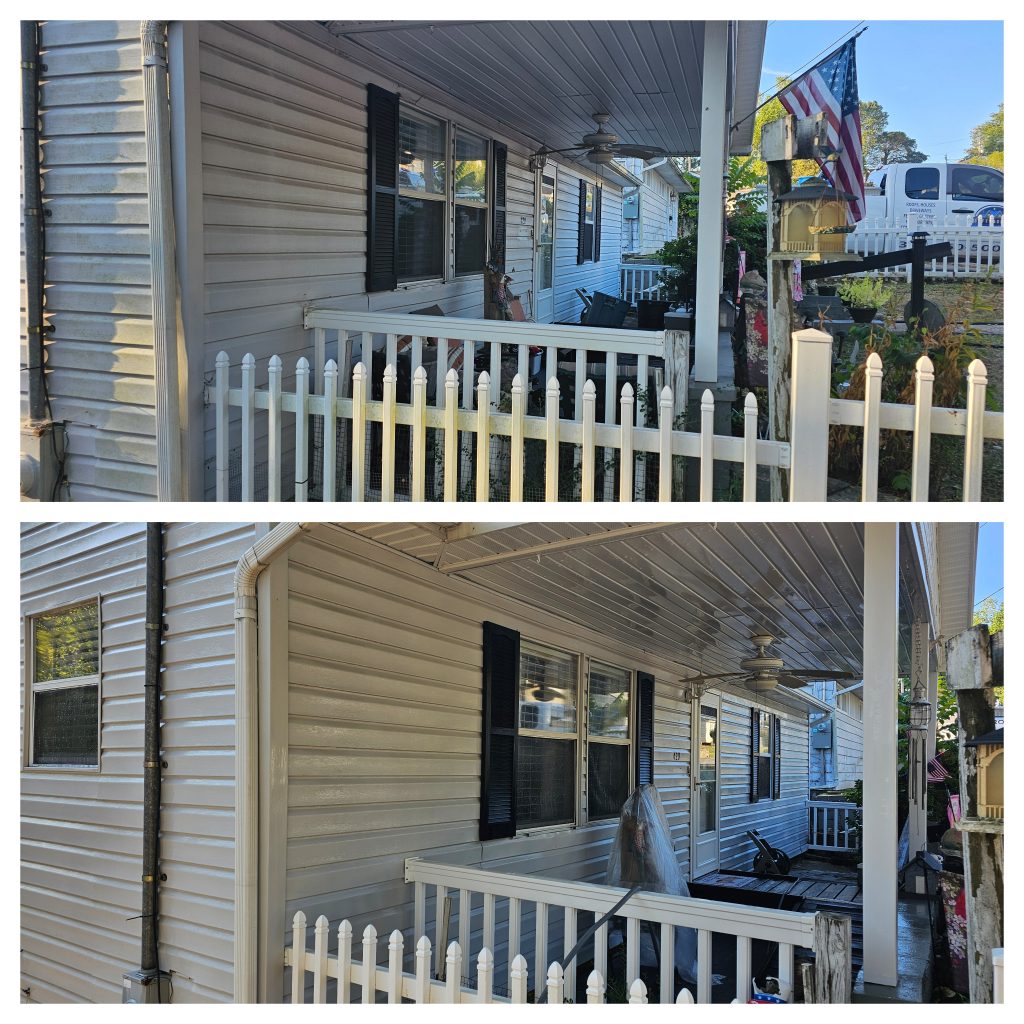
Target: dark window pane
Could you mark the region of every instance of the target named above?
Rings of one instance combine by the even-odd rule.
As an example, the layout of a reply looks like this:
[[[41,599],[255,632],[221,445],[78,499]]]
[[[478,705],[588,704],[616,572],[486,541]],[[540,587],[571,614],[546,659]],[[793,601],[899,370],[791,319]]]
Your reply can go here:
[[[950,193],[956,198],[964,198],[1000,202],[1004,201],[1004,180],[1002,175],[981,166],[954,166],[951,170],[951,182]]]
[[[772,760],[770,756],[759,755],[758,760],[758,776],[757,780],[758,784],[757,789],[759,798],[768,799],[772,798]]]
[[[629,746],[623,745],[591,742],[588,751],[588,816],[590,820],[618,816],[629,793]]]
[[[585,262],[593,260],[594,254],[594,227],[593,223],[585,223],[581,229],[583,233],[583,258]]]
[[[404,281],[420,279],[441,278],[443,271],[444,227],[444,214],[445,206],[443,202],[402,196],[399,201],[397,274],[399,279]]]
[[[401,189],[440,195],[444,195],[446,189],[445,126],[442,122],[402,107],[400,112],[399,129],[399,184]]]
[[[33,723],[33,763],[37,765],[98,765],[98,687],[94,685],[40,691],[34,694]]]
[[[601,665],[595,662],[591,666],[589,679],[588,728],[590,735],[625,739],[629,739],[630,706],[629,708],[631,674],[627,670]]]
[[[575,656],[525,643],[521,644],[520,663],[519,725],[521,729],[543,730],[564,733],[575,733],[577,718],[577,664]]]
[[[486,222],[487,212],[486,208],[457,205],[455,212],[455,269],[457,275],[479,273],[483,271],[486,252]]]
[[[907,171],[905,182],[905,193],[907,197],[919,199],[937,200],[939,191],[939,170],[935,168],[912,168]]]
[[[41,682],[89,676],[98,674],[98,602],[91,603],[36,617],[33,621],[35,680]]]
[[[575,789],[576,741],[559,740],[522,736],[518,740],[516,783],[517,823],[520,829],[559,824],[572,824],[575,820]]]

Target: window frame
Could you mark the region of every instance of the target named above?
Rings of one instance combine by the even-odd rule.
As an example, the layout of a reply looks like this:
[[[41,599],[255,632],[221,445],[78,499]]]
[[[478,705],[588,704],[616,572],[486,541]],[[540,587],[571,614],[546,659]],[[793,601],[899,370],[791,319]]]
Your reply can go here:
[[[595,248],[597,217],[598,187],[595,182],[584,179],[584,189],[585,197],[584,202],[583,217],[580,224],[580,228],[585,234],[582,246],[583,256],[581,265],[593,264],[597,262],[595,258]],[[588,257],[586,236],[589,231],[590,246]],[[587,203],[589,199],[590,209],[589,220],[587,213]]]
[[[595,817],[591,816],[589,804],[590,787],[589,758],[589,748],[591,743],[605,744],[611,746],[624,746],[627,750],[627,796],[635,788],[634,739],[636,732],[636,671],[632,669],[596,658],[588,656],[585,682],[584,705],[585,722],[581,780],[586,779],[586,807],[582,808],[586,823],[614,821],[617,815]],[[627,719],[627,737],[623,739],[618,737],[592,735],[590,728],[590,702],[591,674],[595,666],[617,672],[625,672],[628,678],[628,693],[629,705]]]
[[[494,156],[494,140],[486,135],[441,114],[436,113],[399,98],[399,123],[404,111],[440,123],[444,131],[445,175],[445,192],[440,195],[406,189],[399,185],[396,201],[399,206],[403,198],[425,199],[444,204],[443,222],[444,226],[442,272],[440,276],[417,278],[404,278],[396,274],[397,289],[408,290],[420,287],[469,281],[483,277],[483,270],[456,274],[456,236],[455,227],[457,206],[466,206],[485,210],[484,221],[485,238],[484,255],[485,264],[491,255],[492,237],[493,186],[491,181]],[[455,185],[456,144],[459,131],[484,142],[486,154],[485,185],[488,200],[482,204],[467,200],[456,199]],[[398,264],[398,241],[396,240],[395,260]]]
[[[938,201],[941,197],[941,174],[939,168],[926,166],[907,168],[904,175],[903,188],[904,198],[925,202],[931,202]],[[926,174],[930,177],[934,174],[934,186],[935,192],[934,196],[920,194],[924,189],[920,187],[915,188],[913,192],[907,190],[912,176],[919,177]],[[933,186],[929,185],[927,190],[930,191]]]
[[[771,712],[759,709],[759,727],[758,732],[759,748],[757,754],[759,759],[758,774],[758,802],[774,800],[774,786],[775,762],[777,754],[775,740],[775,720],[777,716]],[[761,769],[761,765],[766,758],[768,763],[767,780],[767,793],[762,795],[761,790],[763,783],[764,774]],[[768,754],[761,753],[760,748],[764,740],[765,720],[767,720],[768,744]]]
[[[103,627],[101,594],[94,597],[24,614],[24,641],[25,645],[24,668],[24,690],[22,760],[22,770],[36,772],[99,773],[102,769],[102,714],[103,698],[102,687]],[[35,713],[35,693],[96,685],[97,716],[96,763],[87,765],[59,764],[35,764],[34,759]],[[96,605],[97,639],[96,673],[92,675],[37,682],[35,678],[36,672],[35,641],[36,624],[39,619],[93,603]]]

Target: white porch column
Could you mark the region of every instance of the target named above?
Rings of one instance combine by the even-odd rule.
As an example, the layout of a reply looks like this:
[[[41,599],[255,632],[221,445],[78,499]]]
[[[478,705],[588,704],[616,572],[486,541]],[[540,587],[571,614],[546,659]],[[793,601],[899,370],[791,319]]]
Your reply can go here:
[[[697,235],[698,253],[695,305],[695,344],[694,377],[697,382],[718,382],[718,339],[719,305],[722,281],[722,257],[724,218],[723,177],[725,173],[728,136],[727,86],[729,21],[705,21],[700,164],[700,182]]]
[[[863,629],[864,713],[863,846],[864,979],[868,984],[895,985],[897,981],[897,705],[896,697],[898,609],[898,523],[866,523],[864,529],[864,616]]]

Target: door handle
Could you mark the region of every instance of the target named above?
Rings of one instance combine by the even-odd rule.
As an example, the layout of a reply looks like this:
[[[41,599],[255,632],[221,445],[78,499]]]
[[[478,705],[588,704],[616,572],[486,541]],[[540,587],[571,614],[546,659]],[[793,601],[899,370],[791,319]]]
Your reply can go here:
[[[960,209],[952,209],[951,212],[955,214],[973,214],[975,211],[971,209],[962,208]]]

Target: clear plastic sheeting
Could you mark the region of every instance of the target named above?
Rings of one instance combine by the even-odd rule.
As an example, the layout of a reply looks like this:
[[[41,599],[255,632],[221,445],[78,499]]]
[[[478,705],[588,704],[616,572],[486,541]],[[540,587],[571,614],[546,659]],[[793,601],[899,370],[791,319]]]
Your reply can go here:
[[[630,795],[623,806],[606,873],[606,884],[626,888],[639,885],[643,890],[690,898],[690,894],[674,850],[668,820],[655,786],[649,784],[637,788]],[[697,934],[695,929],[677,927],[674,946],[676,972],[683,981],[694,982],[697,972]],[[657,965],[660,957],[658,937],[659,926],[641,929],[641,965]],[[610,936],[612,947],[622,941],[621,935]]]

